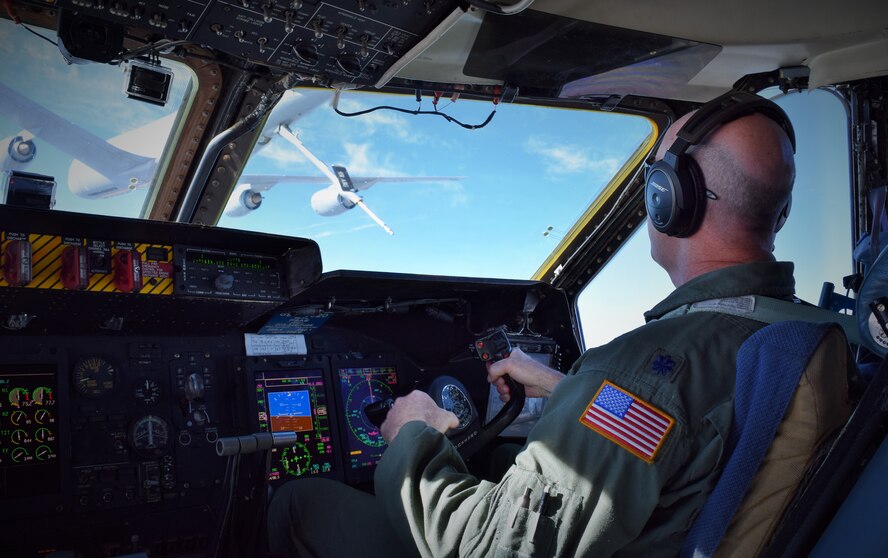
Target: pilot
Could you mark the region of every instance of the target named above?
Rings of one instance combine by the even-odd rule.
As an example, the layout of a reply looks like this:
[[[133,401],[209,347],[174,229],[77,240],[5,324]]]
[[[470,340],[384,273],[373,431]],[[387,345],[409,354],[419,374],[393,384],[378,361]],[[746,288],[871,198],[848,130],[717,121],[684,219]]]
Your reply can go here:
[[[529,396],[549,396],[546,409],[502,479],[495,483],[471,476],[444,432],[458,423],[455,415],[436,406],[427,394],[417,391],[396,400],[380,430],[389,445],[375,473],[375,497],[328,480],[293,480],[275,495],[270,508],[269,533],[271,550],[279,556],[611,556],[676,556],[695,516],[718,479],[731,424],[736,352],[743,341],[764,324],[734,309],[733,313],[688,311],[694,303],[715,305],[749,295],[791,299],[794,292],[793,266],[772,256],[774,239],[787,214],[794,177],[794,136],[784,113],[773,103],[749,94],[728,94],[679,119],[667,130],[653,166],[648,171],[645,188],[652,258],[668,272],[676,290],[644,315],[648,323],[582,355],[566,375],[542,365],[516,349],[510,357],[488,366],[488,377],[505,400],[510,396],[503,375],[523,384]],[[677,210],[669,196],[685,196]]]

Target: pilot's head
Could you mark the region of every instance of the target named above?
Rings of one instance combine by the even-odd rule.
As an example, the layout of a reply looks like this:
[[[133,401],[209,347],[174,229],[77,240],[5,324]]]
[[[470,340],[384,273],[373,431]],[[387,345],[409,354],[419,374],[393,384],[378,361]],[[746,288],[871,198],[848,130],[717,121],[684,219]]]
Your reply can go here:
[[[773,241],[788,213],[795,174],[794,159],[794,138],[790,140],[791,126],[787,130],[772,117],[758,111],[720,125],[684,153],[699,167],[699,181],[705,198],[695,225],[687,227],[676,236],[674,229],[661,232],[662,227],[654,227],[653,216],[648,222],[653,259],[667,271],[676,286],[703,272],[738,263],[773,260]],[[671,125],[664,136],[655,159],[661,160],[675,143],[678,133],[696,111],[684,116]]]

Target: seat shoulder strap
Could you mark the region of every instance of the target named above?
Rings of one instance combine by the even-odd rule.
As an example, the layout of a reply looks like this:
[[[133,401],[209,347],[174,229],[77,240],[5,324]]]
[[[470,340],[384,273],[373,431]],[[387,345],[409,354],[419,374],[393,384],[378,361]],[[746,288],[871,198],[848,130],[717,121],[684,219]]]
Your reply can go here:
[[[812,306],[785,300],[755,295],[712,299],[684,305],[671,311],[659,319],[665,319],[695,312],[716,312],[738,316],[769,324],[790,320],[796,320],[814,323],[837,323],[843,330],[849,342],[857,345],[862,344],[855,317],[816,306]]]

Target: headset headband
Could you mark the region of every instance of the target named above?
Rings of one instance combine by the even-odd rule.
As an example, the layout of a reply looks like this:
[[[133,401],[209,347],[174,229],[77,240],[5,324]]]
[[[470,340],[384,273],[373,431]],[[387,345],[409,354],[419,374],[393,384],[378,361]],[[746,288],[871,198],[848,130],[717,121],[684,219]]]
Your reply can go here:
[[[701,142],[712,131],[729,122],[754,113],[762,113],[781,126],[789,138],[794,154],[796,149],[795,135],[792,126],[786,113],[772,101],[751,93],[743,91],[731,91],[705,104],[692,116],[678,132],[675,140],[668,151],[676,155],[683,153],[688,148]]]

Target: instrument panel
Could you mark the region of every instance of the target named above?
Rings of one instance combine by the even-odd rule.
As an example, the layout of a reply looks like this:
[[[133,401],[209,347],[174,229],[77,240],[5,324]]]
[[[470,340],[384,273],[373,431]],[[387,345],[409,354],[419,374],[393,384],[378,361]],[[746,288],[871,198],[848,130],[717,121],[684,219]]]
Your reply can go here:
[[[230,489],[230,459],[217,456],[215,444],[220,437],[259,432],[294,432],[296,441],[270,452],[270,465],[266,470],[264,459],[240,456],[241,477],[235,490],[247,490],[249,476],[263,475],[273,489],[293,479],[316,476],[367,487],[387,444],[363,412],[364,405],[397,392],[402,379],[409,384],[430,377],[400,350],[349,331],[330,336],[319,330],[312,338],[335,352],[246,358],[242,334],[209,337],[95,336],[0,337],[0,525],[0,534],[29,533],[29,537],[0,536],[0,555],[31,556],[54,549],[77,550],[91,556],[113,556],[127,552],[162,549],[174,556],[204,556],[212,547],[219,519],[217,507]],[[477,386],[486,385],[481,361],[465,361],[452,369],[475,378]],[[147,517],[163,517],[162,521],[145,521]]]
[[[266,494],[288,481],[320,476],[372,491],[373,472],[385,449],[385,441],[363,412],[365,405],[429,385],[440,374],[460,379],[483,416],[489,394],[484,363],[471,355],[473,338],[500,325],[519,332],[527,352],[547,352],[554,365],[578,357],[563,293],[541,283],[356,272],[321,273],[318,246],[308,240],[186,225],[69,214],[0,206],[0,267],[5,273],[0,295],[0,556],[38,556],[57,551],[102,558],[137,553],[181,557],[250,555],[261,545]],[[288,442],[270,451],[219,457],[216,445],[227,438],[278,433]],[[168,268],[171,293],[145,292],[151,266]],[[143,270],[128,292],[115,282],[124,252],[128,270]],[[279,349],[256,354],[253,347],[302,347],[295,355]],[[276,343],[280,337],[300,337],[300,344]],[[77,267],[77,282],[62,278]],[[256,335],[269,343],[251,344]]]
[[[292,297],[317,280],[322,270],[318,245],[310,240],[196,226],[83,215],[54,211],[50,220],[39,210],[0,206],[0,311],[0,325],[12,332],[62,334],[73,331],[116,331],[147,334],[223,333],[235,330]]]

